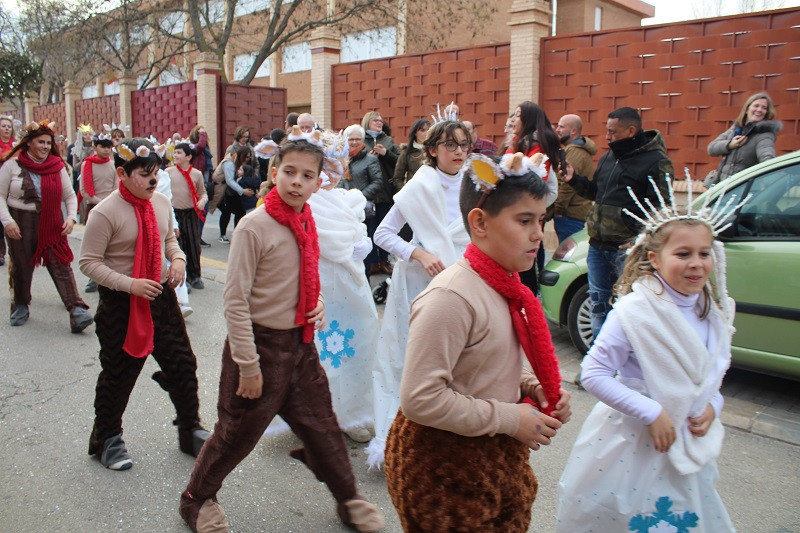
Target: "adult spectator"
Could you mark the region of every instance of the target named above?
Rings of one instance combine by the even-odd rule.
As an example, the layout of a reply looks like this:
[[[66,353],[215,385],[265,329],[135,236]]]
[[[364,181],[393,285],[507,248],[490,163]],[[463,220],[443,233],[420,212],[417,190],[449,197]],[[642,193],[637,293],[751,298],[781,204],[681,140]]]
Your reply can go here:
[[[490,140],[479,137],[476,125],[470,121],[462,121],[469,131],[473,144],[472,152],[482,154],[487,156],[491,156],[497,154],[497,145]]]
[[[13,119],[9,116],[2,116],[0,119],[0,159],[10,152],[13,148],[14,144],[14,138]],[[0,266],[5,265],[6,245],[2,223],[0,226]]]
[[[369,111],[363,117],[361,126],[365,132],[364,142],[368,149],[370,154],[377,157],[381,168],[382,182],[382,187],[375,199],[375,226],[379,225],[388,212],[393,203],[392,197],[396,191],[392,183],[394,172],[399,154],[399,150],[392,137],[383,132],[384,122],[381,115],[378,111]],[[388,253],[376,245],[367,260],[367,264],[376,264],[378,270],[391,274],[391,267],[388,261]]]
[[[257,193],[253,189],[243,188],[237,183],[237,172],[242,165],[248,164],[254,167],[251,147],[239,147],[232,158],[227,158],[220,164],[223,173],[226,186],[224,190],[224,200],[219,206],[221,213],[219,221],[220,235],[219,242],[226,244],[231,243],[226,234],[232,214],[234,217],[234,228],[246,213],[240,200],[241,196],[252,196]]]
[[[302,132],[306,133],[310,133],[316,129],[316,123],[313,116],[308,113],[303,113],[298,116],[297,123]]]
[[[294,112],[287,114],[284,126],[284,131],[289,131],[293,126],[297,125],[299,114]]]
[[[213,194],[213,186],[210,182],[210,178],[212,166],[208,163],[212,159],[212,155],[208,147],[208,135],[203,125],[197,125],[189,132],[189,142],[193,145],[194,154],[191,161],[191,166],[200,171],[203,176],[204,185],[208,194]],[[206,219],[202,218],[200,225],[200,246],[206,248],[211,245],[202,239],[202,235]],[[204,217],[208,212],[208,204],[204,209]]]
[[[444,108],[444,111],[449,114],[456,120],[460,120],[460,110],[459,106],[453,103],[451,103]]]
[[[414,175],[424,162],[424,142],[431,124],[429,120],[425,119],[418,119],[412,125],[410,129],[408,144],[401,145],[399,154],[392,181],[395,189],[399,191]]]
[[[513,143],[514,137],[514,115],[512,114],[508,116],[503,129],[504,135],[503,143],[497,153],[499,155],[504,154],[508,148]]]
[[[758,163],[775,157],[775,143],[777,134],[782,130],[781,121],[774,120],[776,116],[774,105],[767,93],[761,92],[752,95],[748,98],[731,127],[710,143],[707,148],[709,155],[723,157],[717,169],[704,180],[704,184],[709,187],[734,174]]]
[[[250,129],[245,126],[241,126],[236,129],[234,136],[234,142],[226,149],[226,153],[233,154],[237,148],[244,146],[250,146]]]
[[[79,294],[71,264],[73,257],[67,238],[77,220],[77,200],[71,180],[55,141],[53,125],[44,121],[40,123],[33,122],[26,126],[22,139],[2,160],[0,171],[0,221],[4,226],[11,261],[8,274],[11,296],[10,326],[22,326],[28,319],[31,300],[31,287],[35,267],[42,264],[46,267],[69,314],[71,331],[75,333],[81,332],[93,322],[93,317]],[[66,209],[66,219],[62,213],[62,204]]]
[[[361,126],[354,124],[345,129],[344,133],[349,147],[349,171],[339,183],[339,187],[346,189],[358,188],[367,199],[367,206],[365,212],[365,223],[369,237],[372,238],[378,225],[375,209],[376,200],[383,191],[382,174],[378,158],[369,153],[368,149],[364,142],[365,138],[365,132]],[[374,254],[369,254],[364,261],[367,277],[380,271],[381,267],[375,259]]]
[[[562,116],[555,129],[561,144],[564,148],[566,162],[574,168],[574,172],[583,176],[593,176],[595,167],[592,158],[597,152],[597,146],[592,140],[582,135],[582,122],[579,116],[574,114],[570,114]],[[559,177],[558,197],[555,202],[553,215],[554,227],[560,243],[573,234],[583,229],[587,214],[593,202],[577,194],[574,188],[563,182],[563,178]]]
[[[664,140],[657,130],[643,130],[640,114],[632,107],[621,107],[608,114],[606,137],[610,150],[600,158],[592,180],[575,172],[569,165],[563,179],[581,195],[595,201],[587,216],[586,224],[590,239],[587,259],[589,292],[591,303],[591,328],[595,339],[611,307],[612,289],[620,274],[626,255],[626,250],[640,231],[640,225],[622,210],[627,209],[635,213],[639,212],[628,190],[643,202],[648,199],[655,205],[659,205],[658,191],[664,198],[668,197],[667,175],[674,176],[673,164],[667,156]],[[658,186],[657,190],[648,178],[652,178]]]

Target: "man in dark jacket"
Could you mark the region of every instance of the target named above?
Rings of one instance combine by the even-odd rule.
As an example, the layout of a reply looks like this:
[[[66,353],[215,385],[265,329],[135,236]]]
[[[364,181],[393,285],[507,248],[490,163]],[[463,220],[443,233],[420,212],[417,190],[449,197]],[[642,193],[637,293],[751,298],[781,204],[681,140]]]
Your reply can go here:
[[[568,114],[561,117],[555,130],[564,149],[566,162],[575,169],[575,173],[586,177],[594,175],[595,166],[592,158],[597,152],[597,146],[591,139],[582,135],[582,122],[579,116],[574,114]],[[579,195],[574,188],[564,183],[563,178],[559,177],[558,196],[553,206],[554,210],[554,227],[560,243],[573,234],[584,228],[586,217],[592,205],[592,201]]]
[[[668,188],[666,180],[674,176],[673,166],[666,154],[666,148],[661,134],[655,130],[643,130],[640,114],[632,107],[622,107],[608,114],[606,137],[610,150],[600,158],[592,180],[575,173],[570,165],[564,179],[580,196],[596,201],[587,214],[586,225],[590,239],[587,259],[589,292],[592,304],[591,315],[591,328],[595,339],[610,309],[613,286],[621,273],[625,258],[625,252],[640,231],[640,225],[631,217],[623,213],[624,207],[634,213],[640,212],[627,190],[628,186],[639,199],[649,198],[653,205],[659,205],[657,191],[648,179],[653,178],[664,199],[668,197]]]

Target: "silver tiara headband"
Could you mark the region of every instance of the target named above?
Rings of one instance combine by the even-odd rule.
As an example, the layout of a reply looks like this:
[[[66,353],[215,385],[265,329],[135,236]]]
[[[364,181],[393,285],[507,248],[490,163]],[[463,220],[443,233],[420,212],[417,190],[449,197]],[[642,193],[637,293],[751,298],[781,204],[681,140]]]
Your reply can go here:
[[[733,223],[728,218],[750,200],[751,195],[736,203],[737,195],[733,195],[723,204],[725,190],[720,194],[716,202],[711,206],[711,195],[707,196],[701,207],[697,211],[693,211],[691,178],[686,167],[687,196],[687,210],[685,214],[679,214],[675,201],[674,190],[669,175],[665,178],[668,186],[669,204],[666,203],[654,179],[648,176],[648,180],[656,192],[660,207],[654,206],[648,197],[644,199],[644,205],[636,196],[631,187],[627,187],[628,192],[643,216],[636,215],[625,207],[622,211],[643,225],[644,229],[643,233],[653,233],[669,222],[680,220],[696,220],[704,223],[710,228],[714,237],[716,237]]]
[[[437,115],[431,115],[432,121],[432,126],[438,123],[451,121],[454,122],[459,120],[457,114],[454,110],[455,105],[453,100],[451,104],[442,109],[440,105],[441,104],[437,104]]]

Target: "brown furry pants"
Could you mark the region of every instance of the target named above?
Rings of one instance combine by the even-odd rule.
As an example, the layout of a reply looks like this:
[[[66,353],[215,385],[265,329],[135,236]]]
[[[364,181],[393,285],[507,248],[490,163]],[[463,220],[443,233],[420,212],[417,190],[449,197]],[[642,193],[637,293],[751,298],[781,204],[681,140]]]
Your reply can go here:
[[[130,294],[100,286],[99,291],[100,300],[95,318],[96,332],[100,345],[99,357],[102,369],[97,379],[95,404],[95,421],[90,439],[89,454],[99,453],[106,438],[122,433],[122,417],[134,386],[147,358],[135,358],[126,353],[122,348],[126,336],[130,306]],[[199,423],[198,381],[196,374],[197,364],[177,301],[174,290],[163,284],[163,292],[150,304],[154,327],[154,342],[153,357],[161,369],[152,376],[169,394],[178,414],[175,424],[182,428],[194,429]]]
[[[328,382],[313,343],[302,343],[302,328],[287,330],[274,330],[254,325],[253,330],[263,378],[262,396],[257,399],[245,399],[236,395],[239,382],[239,368],[232,359],[228,340],[223,350],[218,409],[218,421],[211,436],[206,442],[197,460],[186,490],[198,508],[206,499],[215,498],[225,478],[254,448],[276,414],[281,416],[303,443],[304,448],[291,452],[292,456],[304,462],[320,481],[325,482],[338,504],[357,496],[355,480],[344,440],[332,408]]]
[[[507,435],[468,437],[418,424],[406,418],[400,409],[388,434],[385,457],[385,470],[389,494],[401,520],[404,531],[408,533],[453,532],[487,532],[522,533],[527,531],[531,518],[531,510],[538,488],[538,482],[529,464],[529,447]]]

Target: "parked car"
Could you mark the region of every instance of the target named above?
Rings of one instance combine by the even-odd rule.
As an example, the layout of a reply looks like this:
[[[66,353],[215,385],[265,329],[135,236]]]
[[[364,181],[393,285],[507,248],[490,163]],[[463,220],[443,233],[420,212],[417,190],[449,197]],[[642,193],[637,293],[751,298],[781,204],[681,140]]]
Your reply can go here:
[[[752,194],[750,201],[732,216],[732,225],[718,237],[725,245],[727,260],[727,284],[730,296],[736,301],[735,333],[732,348],[732,363],[738,367],[800,380],[800,150],[761,163],[738,173],[707,191],[692,203],[699,207],[708,194],[714,199],[724,194],[723,203],[734,193],[739,199]],[[540,275],[542,302],[545,314],[550,321],[568,328],[572,342],[581,353],[585,353],[592,342],[587,274],[588,234],[583,230],[566,239],[559,247]]]

